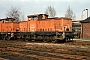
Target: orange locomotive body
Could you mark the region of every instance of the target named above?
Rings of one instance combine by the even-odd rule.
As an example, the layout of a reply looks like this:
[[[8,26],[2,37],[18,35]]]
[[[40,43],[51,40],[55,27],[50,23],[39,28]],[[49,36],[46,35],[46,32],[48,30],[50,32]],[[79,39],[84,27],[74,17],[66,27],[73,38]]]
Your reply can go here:
[[[63,32],[63,31],[66,31],[65,29],[68,29],[68,32],[71,32],[72,31],[72,20],[68,18],[63,18],[63,17],[62,18],[43,18],[43,17],[41,17],[41,19],[38,19],[37,16],[34,15],[32,16],[32,15],[31,16],[28,16],[28,20],[30,22],[30,25],[33,25],[31,27],[33,26],[35,30],[35,31],[39,31],[40,32],[40,31],[43,31],[43,32],[55,32],[55,31],[58,31],[58,32]],[[35,18],[33,16],[35,16],[36,19],[32,19],[32,18]],[[44,16],[47,16],[45,14],[43,14]],[[42,15],[41,16],[42,16]],[[32,30],[32,29],[31,30]],[[31,31],[32,32],[32,31]]]
[[[57,31],[57,32],[64,32],[64,30],[69,32],[72,31],[72,24],[70,19],[66,19],[66,18],[53,18],[53,19],[45,19],[45,20],[40,20],[40,21],[38,21],[37,26],[38,28],[37,31],[43,31],[43,32],[54,32]],[[65,30],[65,29],[68,29],[68,30]],[[64,29],[65,28],[65,29]]]
[[[19,27],[18,23],[16,22],[11,22],[15,20],[16,19],[11,18],[7,18],[5,19],[0,19],[0,32],[1,36],[0,37],[1,39],[5,39],[9,40],[10,38],[14,36],[14,32],[17,32]]]
[[[23,21],[16,23],[18,22],[14,22],[15,19],[11,18],[5,19],[1,19],[0,24],[0,29],[1,27],[0,31],[2,34],[3,39],[8,37],[8,39],[14,38],[19,39],[30,40],[34,40],[32,41],[37,40],[43,40],[45,42],[49,41],[56,42],[61,40],[65,41],[71,38],[72,38],[72,21],[71,19],[62,17],[63,18],[48,18],[48,15],[44,14],[38,14],[34,15],[30,15],[26,17],[28,17],[28,21]],[[10,34],[10,35],[7,34],[11,33]],[[8,20],[10,21],[7,21]]]

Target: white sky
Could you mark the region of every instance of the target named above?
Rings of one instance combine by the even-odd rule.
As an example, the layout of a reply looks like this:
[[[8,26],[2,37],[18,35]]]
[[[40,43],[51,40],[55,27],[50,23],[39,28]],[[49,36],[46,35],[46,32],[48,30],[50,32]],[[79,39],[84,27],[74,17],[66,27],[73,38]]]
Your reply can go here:
[[[6,14],[8,10],[9,11],[12,6],[15,7],[19,7],[21,12],[23,12],[26,18],[28,14],[29,15],[41,13],[45,13],[46,8],[48,7],[46,6],[51,6],[49,5],[53,6],[56,11],[57,15],[56,16],[60,17],[64,17],[65,14],[68,7],[69,5],[70,7],[76,15],[76,20],[81,20],[82,11],[87,8],[88,10],[88,14],[90,14],[89,10],[90,12],[89,7],[90,9],[90,0],[0,0],[0,18],[6,18]],[[85,10],[84,12],[84,20],[86,18],[86,14],[87,14]]]

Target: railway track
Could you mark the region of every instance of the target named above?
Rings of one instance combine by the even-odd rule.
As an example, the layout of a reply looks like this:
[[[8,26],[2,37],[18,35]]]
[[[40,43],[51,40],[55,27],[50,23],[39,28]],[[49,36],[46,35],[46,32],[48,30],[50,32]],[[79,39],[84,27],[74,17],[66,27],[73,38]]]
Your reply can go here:
[[[0,41],[0,55],[4,55],[18,57],[22,58],[23,56],[24,59],[31,60],[90,60],[90,42],[74,42],[62,43],[58,44],[60,43],[57,44],[53,43],[43,43],[29,42],[15,41]]]

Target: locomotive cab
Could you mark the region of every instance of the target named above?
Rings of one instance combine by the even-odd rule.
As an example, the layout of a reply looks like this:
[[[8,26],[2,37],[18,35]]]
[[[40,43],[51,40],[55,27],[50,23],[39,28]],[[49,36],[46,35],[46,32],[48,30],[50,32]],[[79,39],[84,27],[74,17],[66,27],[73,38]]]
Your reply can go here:
[[[0,22],[4,23],[7,22],[14,22],[16,20],[13,18],[8,18],[8,17],[4,19],[0,19]]]
[[[27,16],[29,21],[32,20],[38,20],[47,19],[48,17],[48,15],[44,14],[38,14],[34,15],[31,15]]]

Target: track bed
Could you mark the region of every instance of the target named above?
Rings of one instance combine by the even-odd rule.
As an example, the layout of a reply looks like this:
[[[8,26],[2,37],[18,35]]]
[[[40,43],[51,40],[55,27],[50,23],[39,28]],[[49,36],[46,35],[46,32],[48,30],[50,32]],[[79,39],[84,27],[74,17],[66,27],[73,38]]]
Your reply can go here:
[[[21,58],[23,60],[84,60],[82,59],[86,60],[90,60],[90,42],[74,42],[60,43],[44,43],[40,42],[42,43],[30,42],[16,41],[2,41],[1,39],[0,44],[0,55],[1,55],[6,56],[4,55],[9,56],[11,56]],[[9,59],[10,60],[10,58],[4,58],[1,56],[1,58],[5,60],[5,59]]]

